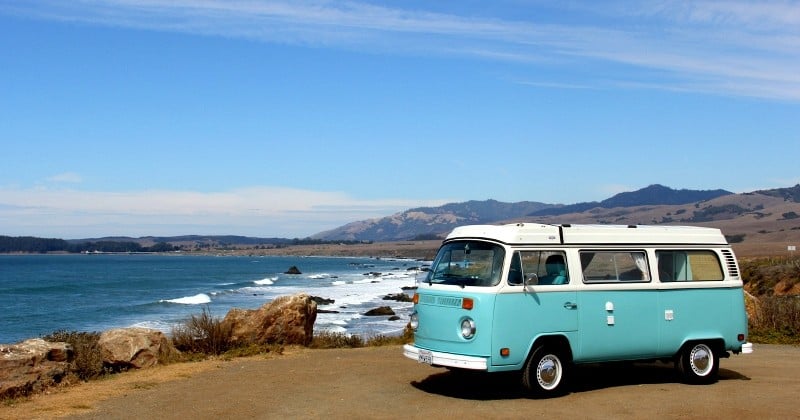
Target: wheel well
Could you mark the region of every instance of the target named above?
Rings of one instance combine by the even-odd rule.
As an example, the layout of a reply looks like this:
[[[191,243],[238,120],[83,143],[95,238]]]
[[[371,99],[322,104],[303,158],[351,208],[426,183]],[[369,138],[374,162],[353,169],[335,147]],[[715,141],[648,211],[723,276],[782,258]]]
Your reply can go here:
[[[715,338],[711,339],[695,339],[687,340],[679,349],[674,356],[674,358],[679,358],[681,354],[685,351],[687,347],[691,346],[698,343],[704,343],[710,346],[713,351],[720,357],[724,357],[723,355],[725,352],[725,343],[723,339],[719,338]]]
[[[571,362],[573,358],[569,341],[564,335],[551,335],[549,336],[540,336],[534,341],[528,353],[528,358],[532,354],[534,350],[541,346],[546,346],[560,349],[561,353],[568,359],[567,361]]]

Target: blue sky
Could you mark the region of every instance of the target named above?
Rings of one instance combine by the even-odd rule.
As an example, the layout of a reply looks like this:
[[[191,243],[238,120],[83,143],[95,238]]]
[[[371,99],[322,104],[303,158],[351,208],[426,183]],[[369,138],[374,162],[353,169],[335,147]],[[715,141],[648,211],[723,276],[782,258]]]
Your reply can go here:
[[[304,237],[357,220],[385,216],[408,208],[468,200],[533,201],[564,204],[595,200],[658,183],[675,188],[724,189],[736,192],[791,186],[800,181],[800,1],[546,1],[528,0],[414,2],[404,1],[36,0],[0,2],[0,234],[74,238],[110,235],[238,234],[252,236]]]

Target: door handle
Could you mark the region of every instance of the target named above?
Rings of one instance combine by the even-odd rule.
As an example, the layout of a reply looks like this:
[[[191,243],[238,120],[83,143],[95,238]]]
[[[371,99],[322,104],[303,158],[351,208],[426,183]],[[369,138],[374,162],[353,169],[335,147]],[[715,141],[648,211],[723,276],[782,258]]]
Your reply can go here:
[[[564,308],[569,309],[576,309],[578,305],[576,304],[578,303],[569,302],[565,302],[563,306]]]

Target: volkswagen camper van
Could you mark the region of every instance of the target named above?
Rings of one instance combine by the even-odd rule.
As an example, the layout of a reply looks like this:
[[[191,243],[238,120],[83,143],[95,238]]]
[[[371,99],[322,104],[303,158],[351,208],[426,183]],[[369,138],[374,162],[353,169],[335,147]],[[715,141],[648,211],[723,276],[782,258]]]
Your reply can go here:
[[[640,360],[673,362],[686,382],[701,384],[716,382],[721,357],[754,351],[747,339],[747,317],[744,304],[743,286],[734,252],[719,229],[683,226],[550,225],[522,223],[505,225],[474,225],[455,228],[444,240],[424,280],[418,283],[411,320],[415,343],[403,346],[405,357],[434,366],[492,372],[519,371],[522,385],[535,396],[553,396],[565,393],[575,364]]]

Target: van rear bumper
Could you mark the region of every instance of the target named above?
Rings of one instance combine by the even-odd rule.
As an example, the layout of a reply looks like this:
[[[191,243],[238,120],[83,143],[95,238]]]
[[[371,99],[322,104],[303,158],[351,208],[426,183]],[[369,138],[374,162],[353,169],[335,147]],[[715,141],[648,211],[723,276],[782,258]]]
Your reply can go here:
[[[741,349],[741,353],[744,354],[749,354],[753,353],[754,349],[753,348],[753,343],[749,342],[748,342],[744,344],[743,344]]]
[[[435,366],[450,367],[477,370],[487,370],[488,364],[487,358],[483,357],[470,356],[439,352],[422,349],[410,344],[403,345],[403,352],[404,356],[415,361]]]

